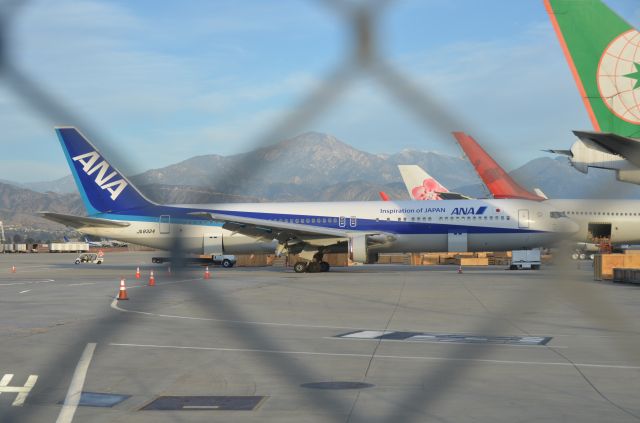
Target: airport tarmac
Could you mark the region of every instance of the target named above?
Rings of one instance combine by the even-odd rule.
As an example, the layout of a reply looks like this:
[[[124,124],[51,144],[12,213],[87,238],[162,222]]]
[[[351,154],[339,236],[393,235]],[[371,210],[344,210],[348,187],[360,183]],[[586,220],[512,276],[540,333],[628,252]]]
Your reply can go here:
[[[569,270],[507,271],[500,267],[464,269],[461,275],[454,266],[422,267],[376,265],[332,269],[330,273],[300,274],[277,268],[212,269],[212,278],[204,281],[201,267],[169,273],[166,266],[150,264],[151,253],[108,253],[104,265],[74,265],[72,254],[0,255],[0,422],[10,422],[336,422],[409,421],[468,422],[562,421],[567,422],[623,422],[640,420],[640,287],[593,281],[590,263]],[[121,276],[126,278],[128,301],[114,301]],[[146,286],[150,269],[155,271],[156,287]],[[134,279],[136,266],[141,267],[141,280]]]

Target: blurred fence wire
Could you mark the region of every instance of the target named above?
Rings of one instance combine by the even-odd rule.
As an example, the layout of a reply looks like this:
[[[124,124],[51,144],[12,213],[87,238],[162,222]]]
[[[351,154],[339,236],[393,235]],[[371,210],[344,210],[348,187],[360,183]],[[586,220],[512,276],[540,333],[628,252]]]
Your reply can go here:
[[[371,77],[424,126],[447,135],[456,129],[478,134],[477,128],[470,128],[463,119],[445,108],[423,85],[416,84],[388,60],[380,46],[380,24],[388,11],[399,1],[387,0],[360,1],[316,0],[318,7],[326,7],[349,29],[351,47],[339,65],[327,75],[316,89],[304,96],[290,112],[254,141],[254,148],[267,146],[293,135],[313,119],[324,113],[352,83],[365,76]],[[430,412],[473,368],[473,359],[479,363],[494,350],[490,347],[470,350],[463,345],[453,349],[448,360],[417,370],[416,379],[424,388],[409,392],[404,400],[397,402],[385,416],[369,416],[357,406],[357,398],[353,401],[324,392],[302,390],[308,401],[317,411],[329,416],[332,421],[417,421],[433,417]],[[50,93],[14,64],[9,41],[13,22],[27,5],[27,1],[5,0],[0,10],[0,75],[3,83],[48,122],[58,124],[62,123],[78,126],[102,149],[107,149],[110,143],[81,114]],[[491,311],[491,317],[478,324],[476,334],[496,333],[513,326],[513,317],[519,310],[530,309],[547,294],[564,296],[571,303],[579,303],[581,310],[596,322],[602,320],[602,310],[606,310],[608,325],[613,320],[621,330],[631,334],[637,334],[632,325],[595,295],[590,284],[578,284],[569,266],[558,266],[550,281],[534,292],[520,290],[510,298],[504,308]],[[109,343],[120,326],[141,322],[143,318],[129,313],[121,314],[110,310],[98,317],[90,328],[77,334],[78,341],[61,354],[52,358],[50,365],[41,371],[42,379],[47,380],[56,368],[76,358],[87,342]],[[222,295],[213,285],[197,284],[190,290],[191,300],[203,315],[224,321],[241,322],[248,320],[237,304]],[[283,354],[260,354],[265,365],[274,368],[285,382],[297,386],[301,380],[311,381],[323,379],[301,360],[291,360]],[[238,338],[247,349],[279,351],[280,347],[257,326],[246,325],[240,332],[229,327],[229,335]],[[239,180],[238,186],[242,187],[243,163],[238,163],[228,176],[230,180]],[[375,358],[376,348],[368,360],[363,360],[362,382],[366,379],[368,367]],[[389,324],[396,309],[403,307],[401,289],[396,303],[390,312]],[[181,255],[180,238],[175,239],[174,257]],[[636,352],[623,345],[615,345],[632,357]],[[175,273],[175,279],[188,278],[188,271]],[[254,176],[263,170],[252,163]],[[152,299],[161,294],[156,291],[149,294]],[[581,292],[579,296],[574,295],[575,288]],[[10,414],[5,421],[12,421]],[[61,389],[65,381],[59,381]]]

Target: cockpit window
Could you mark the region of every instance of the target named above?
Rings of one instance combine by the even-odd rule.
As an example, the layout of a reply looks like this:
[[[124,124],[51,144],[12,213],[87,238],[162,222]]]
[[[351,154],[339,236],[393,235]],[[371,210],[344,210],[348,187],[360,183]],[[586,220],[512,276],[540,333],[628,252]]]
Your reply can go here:
[[[550,212],[550,217],[554,219],[563,218],[568,216],[564,213],[566,212],[558,211],[554,211]]]

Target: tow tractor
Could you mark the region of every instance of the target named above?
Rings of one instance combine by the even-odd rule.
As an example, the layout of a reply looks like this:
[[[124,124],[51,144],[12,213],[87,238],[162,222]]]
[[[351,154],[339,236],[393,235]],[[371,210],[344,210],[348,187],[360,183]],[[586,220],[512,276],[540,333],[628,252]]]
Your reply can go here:
[[[75,260],[75,264],[77,265],[83,263],[103,264],[104,257],[96,253],[81,253]]]

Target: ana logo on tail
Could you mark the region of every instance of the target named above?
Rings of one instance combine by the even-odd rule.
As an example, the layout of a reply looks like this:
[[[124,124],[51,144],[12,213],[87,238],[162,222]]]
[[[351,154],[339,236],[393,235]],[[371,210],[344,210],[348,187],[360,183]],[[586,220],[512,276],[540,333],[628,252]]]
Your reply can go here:
[[[599,63],[597,76],[598,88],[603,101],[612,112],[621,119],[634,124],[640,124],[640,32],[634,29],[623,33],[613,40],[604,51]]]
[[[111,199],[115,201],[118,197],[129,184],[121,178],[114,181],[110,181],[119,173],[113,171],[107,175],[107,173],[110,169],[109,164],[104,160],[98,163],[97,163],[101,156],[95,151],[91,152],[79,155],[72,158],[73,161],[82,164],[84,173],[88,175],[92,175],[97,172],[95,179],[95,182],[101,189],[106,190],[111,193]]]

